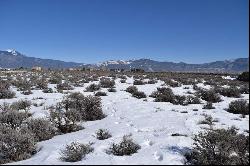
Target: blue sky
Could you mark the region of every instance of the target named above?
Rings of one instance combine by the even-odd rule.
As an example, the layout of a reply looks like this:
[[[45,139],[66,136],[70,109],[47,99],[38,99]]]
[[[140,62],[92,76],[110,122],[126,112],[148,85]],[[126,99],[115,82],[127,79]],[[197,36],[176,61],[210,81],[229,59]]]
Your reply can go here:
[[[0,0],[0,50],[5,50],[9,48],[13,48],[20,52],[29,56],[87,63],[92,63],[114,59],[131,59],[148,58],[156,60],[165,61],[196,63],[210,62],[216,60],[232,59],[240,57],[248,57],[249,53],[249,7],[249,0]]]

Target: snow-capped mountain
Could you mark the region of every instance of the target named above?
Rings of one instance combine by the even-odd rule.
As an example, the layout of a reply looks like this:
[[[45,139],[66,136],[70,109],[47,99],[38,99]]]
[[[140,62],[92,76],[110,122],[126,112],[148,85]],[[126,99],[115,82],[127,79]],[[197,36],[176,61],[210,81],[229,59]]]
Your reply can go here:
[[[126,61],[124,60],[110,60],[108,61],[100,62],[95,65],[100,66],[116,65],[127,65],[131,63],[133,61],[131,60]]]
[[[78,67],[83,64],[79,63],[71,62],[67,62],[56,60],[47,59],[43,59],[31,57],[26,56],[17,51],[13,49],[9,49],[5,51],[1,51],[0,49],[0,68],[18,68],[20,67],[31,68],[35,66],[40,66],[46,68],[63,68]]]
[[[249,59],[247,58],[240,58],[232,60],[218,61],[209,63],[199,64],[189,64],[181,62],[180,63],[166,62],[161,62],[148,59],[142,59],[126,61],[107,61],[93,65],[91,66],[103,67],[103,66],[109,69],[123,69],[128,70],[134,68],[138,68],[142,69],[146,71],[154,72],[165,71],[170,71],[191,72],[237,72],[248,71],[249,69]]]
[[[12,54],[13,55],[17,55],[19,53],[17,52],[13,49],[7,49],[6,51]]]
[[[108,69],[122,69],[129,70],[134,68],[141,69],[152,72],[170,71],[191,72],[238,72],[249,71],[249,58],[240,58],[232,60],[218,61],[209,63],[197,64],[189,64],[181,62],[180,63],[168,62],[161,62],[148,59],[128,60],[111,60],[102,62],[95,64],[88,64],[71,62],[67,62],[56,60],[35,58],[26,56],[13,49],[9,49],[5,51],[0,51],[0,68],[12,68],[25,67],[30,68],[34,66],[40,66],[46,68],[60,68],[83,67],[102,68],[104,67]]]

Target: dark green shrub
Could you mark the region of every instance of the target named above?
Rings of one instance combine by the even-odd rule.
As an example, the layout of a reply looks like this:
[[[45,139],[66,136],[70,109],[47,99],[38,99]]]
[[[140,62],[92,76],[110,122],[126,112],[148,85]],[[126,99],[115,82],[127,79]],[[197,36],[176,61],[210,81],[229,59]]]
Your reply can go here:
[[[98,91],[100,92],[95,93],[95,96],[107,96],[107,93],[106,92],[102,92]]]
[[[47,120],[43,119],[31,119],[27,121],[27,129],[34,134],[35,141],[39,142],[42,141],[50,139],[56,135],[56,130],[55,126],[53,126],[51,122]]]
[[[144,85],[146,83],[141,80],[134,80],[133,85]]]
[[[63,83],[57,84],[57,87],[56,87],[58,91],[67,90],[73,90],[74,89],[69,83],[65,82]]]
[[[179,95],[175,95],[174,98],[173,102],[172,103],[176,105],[187,105],[186,100],[186,96],[182,95],[184,96]]]
[[[115,86],[115,81],[113,80],[108,79],[110,78],[102,78],[100,81],[100,86],[103,88],[111,88]]]
[[[229,104],[229,108],[226,110],[231,113],[238,114],[248,115],[249,113],[249,103],[245,100],[235,100],[237,101],[233,101]]]
[[[231,87],[227,88],[219,87],[221,88],[216,88],[215,91],[220,94],[227,97],[233,97],[237,98],[241,97],[241,93],[239,89],[235,87]]]
[[[147,97],[145,93],[140,91],[135,91],[137,92],[132,93],[132,96],[138,98],[138,99],[145,98]]]
[[[249,72],[244,72],[240,74],[237,78],[237,80],[247,82],[249,82]]]
[[[31,101],[26,100],[22,100],[21,98],[21,100],[14,102],[11,104],[11,108],[15,110],[26,110],[26,111],[30,109],[31,105]]]
[[[207,102],[203,107],[203,109],[215,109],[215,107],[213,107],[213,103],[211,102]]]
[[[138,91],[138,88],[135,86],[129,86],[128,88],[127,86],[126,92],[127,92],[132,94]]]
[[[36,145],[33,135],[31,133],[22,131],[8,127],[4,125],[0,124],[0,164],[2,164],[23,160],[30,158],[32,155],[36,153],[36,149],[35,145]]]
[[[15,129],[16,128],[21,127],[21,126],[26,119],[30,116],[29,114],[25,112],[21,112],[14,110],[7,110],[9,111],[1,112],[0,113],[0,123],[3,124],[10,126],[10,127]]]
[[[88,121],[99,120],[104,118],[105,116],[102,111],[101,100],[101,98],[99,97],[88,95],[90,96],[85,96],[82,94],[78,92],[76,92],[69,95],[62,101],[62,105],[63,107],[66,111],[70,110],[75,112],[79,112],[81,119],[81,120]]]
[[[113,136],[109,133],[109,131],[105,129],[99,129],[96,133],[96,138],[99,140],[104,140],[109,138]]]
[[[131,139],[129,135],[125,135],[120,143],[117,144],[113,143],[109,149],[107,151],[108,154],[112,154],[118,156],[131,155],[135,153],[137,153],[137,152],[141,147],[141,146],[133,142],[132,137]]]
[[[230,128],[232,129],[224,130],[226,129],[209,130],[203,133],[200,133],[194,137],[194,142],[195,140],[194,146],[190,153],[186,153],[187,164],[198,165],[249,165],[249,137],[242,134],[238,134],[234,128]]]
[[[199,98],[194,96],[188,95],[186,98],[187,105],[188,104],[201,104],[201,102]]]
[[[108,92],[117,92],[115,88],[108,88]]]
[[[42,92],[45,93],[53,93],[53,89],[51,88],[46,88],[45,90],[44,88]]]
[[[91,84],[87,87],[86,88],[86,92],[92,92],[100,90],[101,86],[100,88],[100,85],[95,84]]]
[[[201,99],[206,100],[204,101],[215,103],[220,102],[222,101],[220,95],[213,90],[214,89],[209,90],[201,89],[202,90],[198,90],[196,94],[198,97],[201,97]]]
[[[15,97],[15,93],[10,90],[9,87],[10,89],[10,84],[5,81],[1,80],[0,81],[0,99],[8,99],[13,98]]]
[[[61,155],[60,159],[63,161],[68,162],[75,162],[83,160],[81,159],[83,158],[88,154],[94,151],[95,150],[91,147],[92,146],[88,144],[84,144],[76,142],[72,142],[72,143],[68,145],[67,144],[65,149],[61,150]]]
[[[175,96],[172,90],[173,89],[162,87],[164,88],[157,88],[157,91],[155,91],[149,96],[155,98],[155,100],[153,101],[158,102],[167,102],[174,103],[175,99]]]

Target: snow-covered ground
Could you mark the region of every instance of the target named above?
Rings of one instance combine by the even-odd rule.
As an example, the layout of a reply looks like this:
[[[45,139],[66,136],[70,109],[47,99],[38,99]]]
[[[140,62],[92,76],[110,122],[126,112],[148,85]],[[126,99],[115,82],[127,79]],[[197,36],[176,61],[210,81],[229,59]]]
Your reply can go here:
[[[204,114],[210,115],[219,121],[214,123],[214,128],[227,128],[233,126],[239,129],[239,133],[249,129],[249,115],[243,118],[238,114],[233,114],[224,110],[232,100],[237,100],[234,98],[222,97],[223,101],[215,104],[216,109],[210,110],[201,109],[204,104],[193,104],[186,106],[176,105],[166,102],[153,102],[153,98],[147,97],[147,100],[134,98],[131,94],[123,91],[133,83],[133,78],[128,78],[126,83],[120,83],[120,79],[116,79],[116,88],[117,92],[109,92],[104,88],[101,90],[107,92],[107,96],[102,96],[102,108],[107,117],[101,120],[81,123],[84,129],[76,132],[56,136],[49,140],[37,143],[39,151],[29,159],[10,164],[71,164],[162,164],[184,164],[185,160],[183,153],[192,146],[193,142],[192,137],[197,133],[210,126],[197,123],[201,120],[204,120]],[[28,99],[35,103],[45,103],[38,107],[32,106],[30,110],[33,114],[33,118],[46,117],[50,114],[46,108],[59,102],[65,94],[57,93],[46,94],[39,90],[33,91],[33,94],[26,96],[13,89],[16,93],[17,98],[11,99],[4,99],[0,100],[1,105],[4,101],[9,103],[24,98]],[[77,141],[83,143],[93,142],[94,152],[88,154],[85,158],[78,162],[70,163],[64,162],[59,159],[60,155],[60,150],[73,141]],[[114,142],[119,142],[125,134],[131,134],[135,142],[139,143],[141,148],[138,152],[130,156],[116,156],[105,153],[105,150],[109,148],[110,144]],[[143,91],[148,96],[159,87],[163,86],[163,82],[159,81],[155,84],[137,85],[139,91]],[[96,131],[101,128],[108,129],[113,136],[106,140],[97,140],[94,135]],[[186,95],[188,91],[193,91],[192,86],[189,86],[189,89],[184,89],[185,86],[172,88],[175,94]],[[94,92],[83,92],[89,83],[85,83],[83,87],[77,87],[71,91],[80,92],[87,95]],[[170,136],[175,133],[184,134],[188,136]],[[243,98],[249,100],[249,95],[243,95]],[[56,85],[48,85],[53,88]],[[193,111],[193,109],[198,109],[198,111]],[[204,86],[202,83],[198,86]]]

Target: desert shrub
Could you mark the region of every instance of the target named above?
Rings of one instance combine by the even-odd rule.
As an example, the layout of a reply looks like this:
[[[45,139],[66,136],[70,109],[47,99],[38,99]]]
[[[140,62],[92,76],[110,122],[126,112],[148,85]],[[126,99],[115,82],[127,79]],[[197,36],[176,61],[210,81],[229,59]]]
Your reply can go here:
[[[48,84],[46,80],[47,79],[40,79],[36,81],[36,88],[41,89],[47,89],[48,88]]]
[[[90,121],[103,119],[105,116],[106,115],[102,112],[101,99],[100,97],[97,97],[89,95],[90,96],[86,96],[84,102],[84,111],[81,112],[82,118],[85,120]]]
[[[215,107],[214,107],[212,102],[207,102],[203,107],[203,109],[215,109]]]
[[[107,93],[106,92],[102,92],[100,91],[96,93],[95,92],[95,96],[107,96]]]
[[[140,145],[137,144],[133,142],[133,140],[130,135],[125,135],[120,143],[116,144],[114,142],[109,149],[107,151],[108,154],[112,154],[118,156],[131,155],[135,153],[137,153],[137,151],[141,148]]]
[[[118,78],[125,80],[127,79],[126,75],[119,75]]]
[[[21,112],[14,110],[8,110],[10,111],[0,112],[0,123],[10,126],[12,128],[17,128],[21,126],[26,119],[30,116],[29,114],[25,112]]]
[[[175,96],[172,90],[173,89],[162,87],[164,88],[157,88],[157,91],[155,91],[149,96],[155,98],[155,100],[153,101],[158,102],[169,102],[173,103],[175,99]]]
[[[108,79],[110,78],[102,78],[99,83],[101,84],[99,85],[103,88],[111,88],[115,86],[115,81],[113,80]]]
[[[211,130],[195,135],[194,140],[195,141],[194,146],[190,153],[186,153],[187,164],[198,165],[249,165],[249,137],[242,134],[238,134],[234,128],[232,128],[227,130],[223,129]]]
[[[153,84],[157,83],[157,80],[152,80],[152,79],[148,81],[147,84]]]
[[[99,129],[96,133],[96,138],[99,140],[104,140],[109,138],[112,137],[112,136],[107,129]]]
[[[23,91],[20,93],[24,95],[28,95],[32,94],[32,91],[31,90],[25,90],[27,91]]]
[[[211,115],[209,115],[205,114],[205,119],[198,122],[200,123],[197,124],[208,124],[210,126],[214,125],[213,124],[213,119]]]
[[[82,103],[78,102],[80,101],[69,100],[71,99],[67,97],[67,98],[62,101],[63,102],[57,103],[57,104],[55,108],[51,108],[50,113],[50,119],[59,130],[62,133],[68,133],[80,130],[83,128],[77,124],[77,123],[81,121],[81,115],[79,110],[75,110],[81,108],[82,108]],[[80,105],[77,104],[81,103],[80,104]]]
[[[94,151],[95,150],[91,147],[92,146],[88,144],[84,144],[76,142],[72,142],[72,143],[68,145],[67,144],[65,149],[61,150],[61,155],[60,159],[63,161],[68,162],[76,162],[82,160],[82,158],[83,158],[88,154]]]
[[[199,91],[203,89],[201,88],[196,84],[194,84],[193,87],[194,90]]]
[[[116,92],[118,91],[114,88],[108,88],[108,92]]]
[[[4,102],[4,103],[0,105],[0,113],[2,111],[3,112],[12,110],[12,109],[9,103]]]
[[[144,80],[134,80],[133,85],[143,85],[146,84],[142,81]]]
[[[192,78],[183,78],[181,77],[177,80],[180,82],[184,85],[192,85],[198,82],[196,81],[198,80],[196,80]]]
[[[9,89],[10,85],[10,84],[5,81],[1,80],[0,81],[0,99],[8,99],[13,98],[15,97],[15,93],[13,92]]]
[[[26,111],[30,109],[31,105],[31,101],[27,100],[22,100],[21,98],[21,100],[14,102],[11,104],[11,108],[15,110],[26,110]]]
[[[0,99],[10,99],[15,97],[15,93],[12,91],[8,89],[0,89]]]
[[[65,82],[63,83],[57,84],[57,87],[56,87],[58,91],[67,90],[73,90],[74,89],[69,83]]]
[[[50,139],[54,136],[56,135],[56,130],[55,126],[53,126],[51,122],[47,120],[43,119],[31,119],[27,121],[27,129],[33,133],[34,135],[35,141],[37,141],[37,142],[46,140]]]
[[[74,92],[70,94],[65,97],[64,98],[61,103],[63,105],[61,105],[66,111],[70,109],[73,109],[77,111],[82,111],[84,108],[84,103],[85,97],[82,93],[78,92]]]
[[[164,82],[168,85],[172,87],[180,87],[181,85],[179,82],[171,80],[172,79],[165,79]]]
[[[237,101],[233,101],[229,104],[229,108],[226,110],[231,113],[238,114],[248,115],[249,113],[249,103],[245,100],[235,100]]]
[[[130,86],[126,88],[126,92],[133,94],[134,93],[138,91],[138,88],[135,86]]]
[[[90,96],[85,96],[82,94],[78,92],[76,92],[67,96],[62,102],[62,104],[66,111],[69,110],[70,110],[81,113],[80,114],[81,120],[91,121],[95,120],[99,120],[105,117],[105,116],[102,111],[101,102],[101,98],[99,97],[88,95]]]
[[[1,80],[0,78],[0,89],[9,89],[10,85],[11,84],[7,81],[5,80]]]
[[[171,103],[175,104],[176,105],[187,105],[186,100],[186,96],[182,95],[176,95],[175,94],[174,99]]]
[[[197,91],[196,95],[202,99],[208,102],[216,103],[221,101],[221,99],[220,95],[213,90],[214,89],[208,90],[203,89],[198,91]]]
[[[122,79],[121,78],[120,83],[126,83],[126,79]]]
[[[86,86],[86,92],[92,92],[100,90],[101,86],[100,88],[100,85],[96,84],[92,83],[94,84],[90,84],[87,88]]]
[[[28,79],[21,79],[17,81],[16,86],[18,91],[23,91],[21,93],[25,95],[33,94],[32,93],[31,91],[32,87],[32,82],[27,80]]]
[[[201,102],[199,98],[194,96],[188,95],[186,98],[187,105],[188,104],[200,104]]]
[[[107,76],[110,77],[113,79],[116,79],[117,78],[117,74],[113,73],[111,73]]]
[[[237,80],[247,82],[249,82],[249,72],[244,72],[240,74],[237,78]]]
[[[18,80],[18,82],[16,84],[17,89],[20,91],[24,91],[31,90],[32,85],[31,82],[27,81],[29,80],[24,79],[22,80]]]
[[[53,89],[51,88],[45,88],[47,89],[43,89],[42,92],[45,93],[53,93]]]
[[[220,87],[221,88],[215,88],[215,91],[220,94],[227,97],[233,97],[237,98],[241,97],[241,93],[239,89],[235,87],[224,88]]]
[[[174,133],[172,134],[171,135],[171,136],[175,136],[179,137],[180,136],[187,137],[187,135],[186,134]]]
[[[249,94],[249,84],[244,84],[246,85],[241,85],[239,88],[240,93],[243,94]]]
[[[140,91],[137,91],[133,93],[132,96],[138,98],[138,99],[145,98],[147,97],[145,93]]]
[[[81,119],[81,115],[78,111],[72,110],[63,110],[61,105],[59,104],[58,104],[55,109],[50,110],[50,119],[53,124],[57,127],[60,133],[68,133],[77,131],[82,129],[82,127],[77,124]]]
[[[22,132],[19,130],[14,129],[1,124],[0,125],[0,164],[2,164],[23,160],[30,158],[32,155],[36,153],[35,141],[34,138],[31,133],[27,132]]]
[[[61,84],[62,82],[62,76],[58,74],[55,74],[51,76],[49,80],[50,83],[53,84]]]

